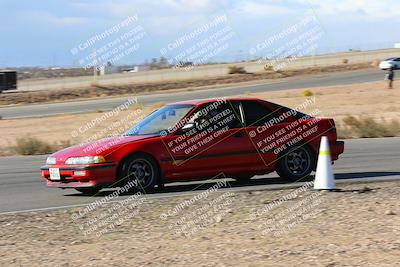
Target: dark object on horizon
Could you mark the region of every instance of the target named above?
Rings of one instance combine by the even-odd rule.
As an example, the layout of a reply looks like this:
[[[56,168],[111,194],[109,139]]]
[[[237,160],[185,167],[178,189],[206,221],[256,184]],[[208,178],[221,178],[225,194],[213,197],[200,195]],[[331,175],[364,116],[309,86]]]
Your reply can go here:
[[[385,77],[386,79],[387,81],[388,79],[388,88],[391,89],[393,88],[394,73],[393,68],[390,68],[390,69],[387,73]]]
[[[5,71],[0,71],[0,93],[3,91],[8,90],[17,89],[17,73],[16,71],[4,70]]]

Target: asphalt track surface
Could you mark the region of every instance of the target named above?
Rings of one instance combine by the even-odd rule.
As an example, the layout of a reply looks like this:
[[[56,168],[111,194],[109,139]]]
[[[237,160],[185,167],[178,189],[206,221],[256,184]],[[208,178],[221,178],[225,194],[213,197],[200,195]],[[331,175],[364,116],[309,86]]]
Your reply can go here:
[[[31,211],[81,206],[85,205],[101,198],[110,193],[110,190],[101,192],[98,196],[92,197],[84,196],[72,189],[68,190],[63,190],[56,188],[47,188],[40,177],[40,166],[44,163],[46,156],[15,156],[0,158],[0,215]],[[357,139],[345,141],[345,152],[335,164],[334,169],[339,189],[342,182],[371,182],[389,180],[400,180],[400,138],[379,138],[375,139]],[[222,190],[240,191],[267,190],[300,186],[301,183],[290,183],[279,178],[275,173],[263,176],[257,176],[247,183],[230,182],[230,187]],[[159,199],[181,195],[190,195],[198,193],[212,186],[215,181],[200,181],[196,182],[168,184],[163,192],[157,192],[147,195],[147,197]],[[118,200],[123,200],[130,195],[119,196]]]
[[[309,88],[325,86],[342,85],[378,81],[384,79],[384,72],[378,69],[371,70],[340,72],[333,73],[289,78],[264,84],[252,85],[239,85],[227,87],[202,90],[159,93],[157,94],[137,95],[139,104],[147,105],[162,102],[168,103],[185,100],[229,96],[247,93],[256,93],[301,88]],[[47,104],[38,104],[18,106],[13,106],[0,108],[0,115],[5,119],[9,119],[29,117],[37,117],[71,113],[76,113],[91,112],[99,110],[110,110],[127,101],[127,96],[123,97],[107,98],[89,100],[65,102],[61,103]]]

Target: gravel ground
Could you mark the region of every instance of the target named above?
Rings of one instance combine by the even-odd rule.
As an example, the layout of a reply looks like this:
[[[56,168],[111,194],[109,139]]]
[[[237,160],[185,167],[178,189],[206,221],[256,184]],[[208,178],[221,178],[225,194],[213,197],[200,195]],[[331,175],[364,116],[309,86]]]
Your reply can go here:
[[[340,185],[341,192],[312,191],[309,187],[287,190],[240,192],[214,190],[218,185],[207,191],[190,196],[156,199],[147,199],[145,195],[132,195],[123,202],[115,202],[99,205],[106,198],[96,197],[92,206],[69,209],[0,216],[0,266],[400,266],[400,209],[399,205],[400,181],[373,183]]]

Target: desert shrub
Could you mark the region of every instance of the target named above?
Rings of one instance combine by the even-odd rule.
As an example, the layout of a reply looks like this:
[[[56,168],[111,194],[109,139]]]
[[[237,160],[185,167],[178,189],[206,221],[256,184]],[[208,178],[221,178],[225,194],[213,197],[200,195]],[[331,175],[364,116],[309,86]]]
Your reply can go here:
[[[344,64],[348,64],[349,62],[349,60],[347,59],[343,59],[342,62]]]
[[[243,74],[247,73],[245,69],[244,68],[244,67],[233,66],[229,66],[228,69],[228,74]]]
[[[32,137],[28,137],[24,138],[18,138],[16,141],[16,145],[14,149],[17,154],[24,155],[32,155],[47,154],[53,152],[54,148],[49,144],[36,138]]]
[[[264,70],[267,71],[273,71],[273,66],[269,64],[267,64],[264,66]]]
[[[71,141],[69,140],[61,140],[57,145],[58,147],[62,149],[64,148],[71,147],[73,145]]]
[[[380,61],[378,60],[373,60],[375,61],[371,62],[371,66],[376,67],[378,67],[380,63]]]
[[[303,97],[304,96],[310,97],[308,96],[312,96],[315,94],[310,90],[307,89],[302,92],[303,93]]]
[[[377,122],[374,118],[369,117],[365,117],[357,118],[353,116],[349,115],[343,119],[343,121],[347,127],[347,133],[352,132],[355,137],[367,138],[382,137],[389,137],[400,136],[400,123],[395,120],[389,121],[382,120],[381,122]]]

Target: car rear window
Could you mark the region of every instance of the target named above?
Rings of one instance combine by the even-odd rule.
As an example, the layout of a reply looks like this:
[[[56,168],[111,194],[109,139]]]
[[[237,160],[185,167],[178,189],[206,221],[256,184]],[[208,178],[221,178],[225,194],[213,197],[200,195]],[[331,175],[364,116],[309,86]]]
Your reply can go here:
[[[276,114],[277,113],[288,113],[292,114],[295,112],[291,112],[293,109],[277,104],[276,103],[268,102],[268,104],[272,106]],[[309,115],[296,110],[295,115],[292,115],[296,120],[300,120],[306,118],[306,117],[311,118],[313,117]]]
[[[246,126],[258,126],[263,125],[270,120],[276,116],[276,114],[270,109],[268,107],[257,101],[249,100],[243,100],[245,101],[241,101],[244,111],[245,116]]]

